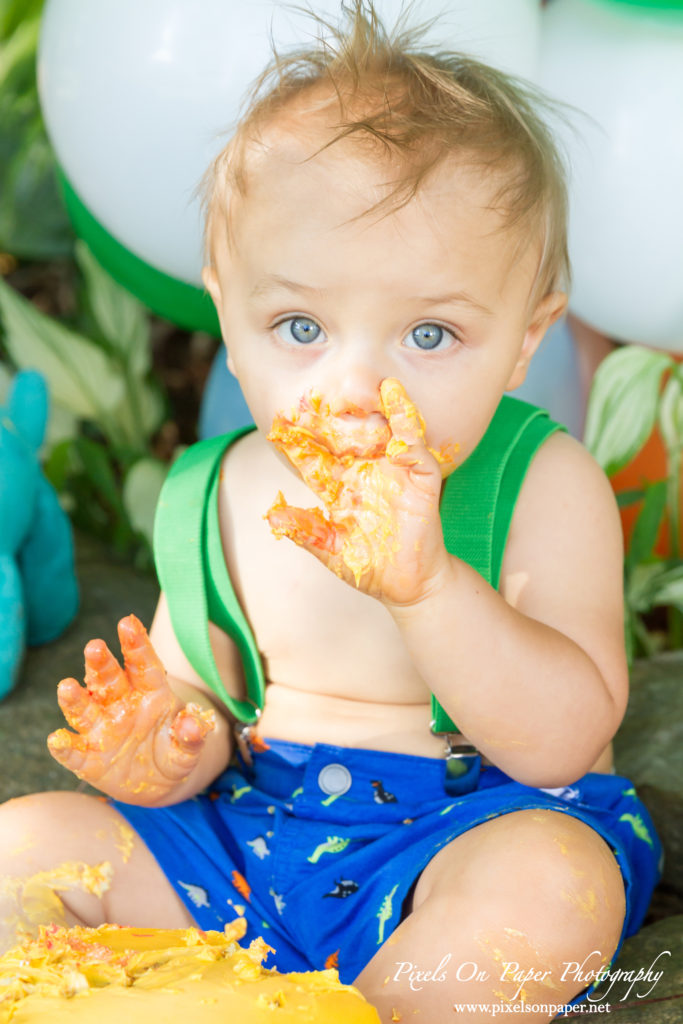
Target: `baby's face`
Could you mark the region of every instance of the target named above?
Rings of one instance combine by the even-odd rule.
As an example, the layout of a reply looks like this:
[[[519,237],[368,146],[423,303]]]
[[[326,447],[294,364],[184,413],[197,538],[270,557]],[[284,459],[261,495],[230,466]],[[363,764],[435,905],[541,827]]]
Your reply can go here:
[[[216,229],[216,270],[206,271],[205,280],[218,308],[232,372],[236,373],[258,429],[267,433],[277,412],[290,413],[303,397],[316,392],[351,431],[375,430],[381,418],[379,383],[389,377],[399,379],[425,419],[427,443],[436,450],[459,445],[457,461],[443,467],[444,475],[464,460],[480,440],[504,391],[522,383],[527,363],[549,324],[564,308],[564,295],[549,296],[534,311],[527,306],[541,248],[537,242],[519,247],[519,238],[501,229],[500,214],[486,208],[491,191],[477,182],[484,174],[448,166],[406,206],[379,220],[371,215],[346,224],[384,196],[389,170],[355,157],[347,143],[337,144],[307,163],[298,162],[312,150],[299,143],[277,141],[250,163],[247,198],[234,200],[231,250]]]

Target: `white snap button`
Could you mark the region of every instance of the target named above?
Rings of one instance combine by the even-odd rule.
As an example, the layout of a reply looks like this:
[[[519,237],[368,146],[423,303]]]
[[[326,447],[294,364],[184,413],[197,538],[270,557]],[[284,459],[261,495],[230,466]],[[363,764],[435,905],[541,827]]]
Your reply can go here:
[[[341,795],[349,790],[351,785],[352,777],[348,769],[343,765],[336,763],[326,765],[321,770],[318,777],[318,785],[323,792],[329,795]]]

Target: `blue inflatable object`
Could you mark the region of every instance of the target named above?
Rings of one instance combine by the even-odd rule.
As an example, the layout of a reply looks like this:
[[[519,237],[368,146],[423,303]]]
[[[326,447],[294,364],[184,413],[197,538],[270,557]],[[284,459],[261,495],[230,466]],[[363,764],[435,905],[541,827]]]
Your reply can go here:
[[[44,378],[34,370],[16,374],[6,407],[0,407],[0,699],[7,695],[16,683],[26,645],[35,646],[54,640],[72,621],[78,609],[78,590],[74,569],[73,539],[69,520],[60,506],[54,490],[43,475],[38,458],[38,452],[44,436],[48,413],[48,395]]]
[[[225,349],[222,344],[215,357],[203,394],[198,427],[199,438],[205,439],[220,435],[253,423],[253,419],[247,406],[239,384],[227,368]]]

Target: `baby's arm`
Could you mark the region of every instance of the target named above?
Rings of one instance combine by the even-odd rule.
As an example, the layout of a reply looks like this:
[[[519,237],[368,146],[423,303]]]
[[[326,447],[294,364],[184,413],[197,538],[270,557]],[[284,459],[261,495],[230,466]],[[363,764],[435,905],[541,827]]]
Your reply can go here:
[[[81,687],[75,679],[63,680],[57,692],[61,708],[76,733],[63,729],[49,736],[48,745],[54,757],[77,775],[116,799],[143,806],[162,806],[190,798],[206,786],[227,766],[232,748],[228,718],[183,656],[170,624],[165,600],[161,597],[151,632],[154,647],[140,622],[131,615],[118,624],[124,663],[123,669],[102,641],[91,641],[86,648],[86,688]],[[209,627],[218,665],[223,673],[228,661],[229,638]]]
[[[618,727],[626,708],[628,679],[623,636],[622,555],[621,529],[611,486],[589,454],[570,436],[555,434],[546,442],[530,466],[516,509],[503,567],[500,595],[469,566],[447,555],[440,573],[420,600],[404,605],[386,603],[425,682],[468,738],[505,772],[528,785],[549,787],[569,784],[589,770]]]

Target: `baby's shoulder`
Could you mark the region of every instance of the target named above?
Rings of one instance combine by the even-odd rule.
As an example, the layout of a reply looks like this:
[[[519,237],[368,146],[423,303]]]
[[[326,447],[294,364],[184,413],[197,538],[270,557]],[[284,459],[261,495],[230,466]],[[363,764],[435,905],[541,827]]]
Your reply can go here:
[[[580,508],[584,513],[592,507],[596,510],[601,507],[610,512],[616,511],[616,500],[611,485],[603,470],[583,444],[567,433],[558,431],[550,436],[541,446],[531,462],[521,489],[519,503],[523,514],[533,515],[538,510],[552,510],[555,505],[558,513],[563,509],[571,507]]]
[[[593,457],[581,443],[566,433],[556,432],[542,445],[532,461],[524,480],[514,513],[505,560],[524,560],[549,557],[550,551],[565,559],[590,558],[600,550],[601,559],[608,555],[610,561],[622,559],[622,532],[615,495],[605,473]]]
[[[227,490],[232,493],[233,497],[243,492],[246,487],[253,487],[258,481],[268,479],[268,466],[264,464],[264,450],[267,443],[258,430],[250,430],[232,439],[226,444],[223,454],[221,465],[221,481],[227,485]]]

